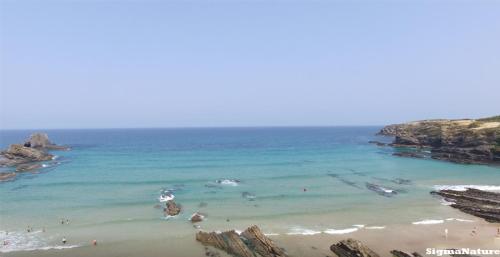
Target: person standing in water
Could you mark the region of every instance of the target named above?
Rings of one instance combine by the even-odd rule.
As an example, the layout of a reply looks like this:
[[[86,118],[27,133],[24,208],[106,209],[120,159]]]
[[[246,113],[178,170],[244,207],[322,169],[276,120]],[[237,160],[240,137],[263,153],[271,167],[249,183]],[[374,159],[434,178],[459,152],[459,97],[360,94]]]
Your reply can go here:
[[[62,243],[65,244],[66,244],[67,241],[65,237],[62,238]]]

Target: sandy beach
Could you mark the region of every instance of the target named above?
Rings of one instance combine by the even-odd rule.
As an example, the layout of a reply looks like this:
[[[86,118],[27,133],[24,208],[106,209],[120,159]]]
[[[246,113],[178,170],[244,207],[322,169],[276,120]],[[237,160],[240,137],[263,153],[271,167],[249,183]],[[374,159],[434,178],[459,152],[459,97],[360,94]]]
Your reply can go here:
[[[268,236],[281,247],[285,248],[291,257],[307,256],[311,257],[336,256],[329,250],[329,246],[343,239],[352,238],[359,240],[382,256],[389,256],[389,251],[395,249],[411,252],[418,252],[425,256],[426,248],[447,249],[451,248],[500,249],[500,240],[497,236],[498,225],[480,221],[471,222],[449,223],[426,225],[409,225],[388,227],[384,229],[361,229],[353,233],[334,235],[324,233],[313,235],[290,235]],[[204,246],[195,241],[195,229],[192,236],[171,237],[159,238],[146,241],[123,241],[111,243],[99,242],[97,246],[93,246],[90,242],[86,245],[70,249],[25,251],[21,251],[2,254],[6,257],[62,256],[87,257],[85,256],[106,257],[148,256],[153,257],[167,256],[172,257],[192,257],[205,255]],[[445,229],[449,230],[448,239],[444,233]],[[220,251],[221,256],[228,256]],[[472,231],[476,231],[475,235]]]

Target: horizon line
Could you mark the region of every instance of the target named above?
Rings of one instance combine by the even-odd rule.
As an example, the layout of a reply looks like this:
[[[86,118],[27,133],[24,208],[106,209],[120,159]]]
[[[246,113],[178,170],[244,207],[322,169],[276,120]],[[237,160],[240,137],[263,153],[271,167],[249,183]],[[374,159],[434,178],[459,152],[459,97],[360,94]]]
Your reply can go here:
[[[31,130],[113,130],[140,129],[221,129],[254,128],[322,128],[345,127],[382,127],[387,125],[259,125],[255,126],[172,126],[144,127],[99,127],[77,128],[0,128],[0,131]]]

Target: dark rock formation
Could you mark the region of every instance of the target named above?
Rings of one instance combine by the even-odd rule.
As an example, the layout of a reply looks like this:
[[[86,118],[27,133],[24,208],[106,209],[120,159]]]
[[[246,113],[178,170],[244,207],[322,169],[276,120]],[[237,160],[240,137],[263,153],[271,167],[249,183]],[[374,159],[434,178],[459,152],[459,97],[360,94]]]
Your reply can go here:
[[[361,243],[361,242],[354,239],[346,239],[348,240],[343,240],[337,243],[330,246],[330,250],[335,253],[338,257],[379,257],[381,256],[374,252],[369,248]]]
[[[377,145],[378,146],[383,147],[381,146],[386,146],[387,144],[382,142],[376,141],[368,141],[368,143]]]
[[[35,133],[30,136],[30,137],[24,144],[24,146],[33,148],[49,150],[68,150],[69,148],[65,146],[61,146],[51,143],[48,136],[46,133]]]
[[[366,182],[366,188],[382,196],[389,197],[391,197],[397,194],[397,193],[395,190],[383,187],[382,186]]]
[[[20,144],[14,144],[9,146],[7,150],[1,152],[2,158],[0,165],[7,166],[14,166],[25,163],[50,160],[54,157],[45,151],[42,150],[24,146]]]
[[[400,147],[414,147],[418,148],[427,147],[431,149],[431,158],[461,163],[500,163],[500,116],[495,117],[475,120],[470,119],[458,120],[428,120],[391,125],[385,127],[377,134],[395,137],[391,146]],[[411,154],[410,157],[418,157]]]
[[[3,172],[5,173],[0,173],[0,182],[8,181],[12,180],[16,177],[16,173],[14,172]]]
[[[473,215],[484,219],[489,222],[500,222],[500,193],[496,192],[491,192],[474,189],[469,188],[465,191],[448,190],[432,191],[431,194],[439,195],[443,197],[447,201],[452,203],[450,206],[459,210],[465,213]]]
[[[405,252],[397,250],[393,250],[390,252],[393,256],[394,257],[422,257],[422,255],[418,254],[420,253],[415,252],[411,254],[409,254]]]
[[[165,215],[172,216],[178,215],[179,214],[181,210],[181,206],[176,204],[174,200],[170,200],[166,202],[166,206],[164,209],[164,211]]]
[[[203,221],[205,216],[202,214],[197,212],[193,214],[190,219],[191,222],[194,223]]]
[[[212,232],[198,232],[196,235],[196,240],[207,246],[211,246],[224,251],[229,254],[236,257],[285,257],[287,256],[283,249],[278,247],[269,239],[263,234],[257,226],[252,226],[245,230],[240,236],[233,230],[220,233]]]
[[[423,154],[415,152],[411,152],[403,151],[401,152],[396,152],[392,154],[393,156],[406,157],[416,158],[421,159],[426,157]]]
[[[0,167],[14,167],[17,172],[34,171],[43,167],[39,162],[47,161],[53,159],[54,156],[46,151],[53,150],[68,150],[68,147],[55,145],[49,141],[47,134],[41,133],[36,133],[31,135],[29,139],[23,144],[12,144],[7,149],[0,152]]]
[[[39,163],[24,163],[26,164],[21,164],[16,167],[16,172],[24,172],[36,170],[42,167],[43,166]]]
[[[396,184],[403,185],[410,185],[412,184],[411,180],[407,179],[399,178],[394,178],[396,179],[393,179],[390,181]]]
[[[248,245],[250,245],[252,250],[257,253],[263,257],[282,257],[286,256],[284,250],[276,246],[273,241],[272,241],[263,234],[257,226],[251,226],[244,231],[241,236],[245,238]]]

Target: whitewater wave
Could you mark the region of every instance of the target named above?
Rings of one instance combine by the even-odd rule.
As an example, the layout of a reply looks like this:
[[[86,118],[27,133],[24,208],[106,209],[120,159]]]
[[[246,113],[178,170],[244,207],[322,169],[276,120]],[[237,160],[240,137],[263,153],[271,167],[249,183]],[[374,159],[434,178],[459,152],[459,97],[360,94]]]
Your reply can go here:
[[[2,244],[0,247],[0,252],[4,253],[20,251],[48,250],[56,249],[55,250],[75,248],[81,245],[53,245],[48,242],[46,238],[42,237],[42,231],[36,231],[29,233],[25,232],[11,231],[8,232],[4,231],[0,231],[0,240]]]
[[[236,179],[219,179],[215,181],[217,182],[216,183],[220,184],[220,185],[237,186],[238,186],[241,181]]]
[[[387,227],[383,226],[367,226],[369,227],[365,227],[365,229],[373,230],[384,229]]]
[[[476,222],[473,220],[464,219],[456,218],[447,218],[446,221],[453,221],[466,222],[470,222],[468,223],[472,222]]]
[[[435,185],[433,186],[435,190],[449,190],[462,191],[466,191],[468,188],[481,190],[488,191],[500,191],[500,186],[494,185]]]
[[[309,229],[303,228],[293,228],[290,230],[291,231],[285,234],[290,235],[314,235],[322,233],[321,231],[317,231]]]
[[[324,233],[329,234],[345,234],[355,232],[359,230],[359,228],[354,227],[356,228],[339,229],[328,229],[324,231]]]
[[[439,224],[444,223],[444,220],[438,220],[426,219],[428,220],[424,220],[413,222],[412,223],[412,224],[417,225],[428,225]]]

